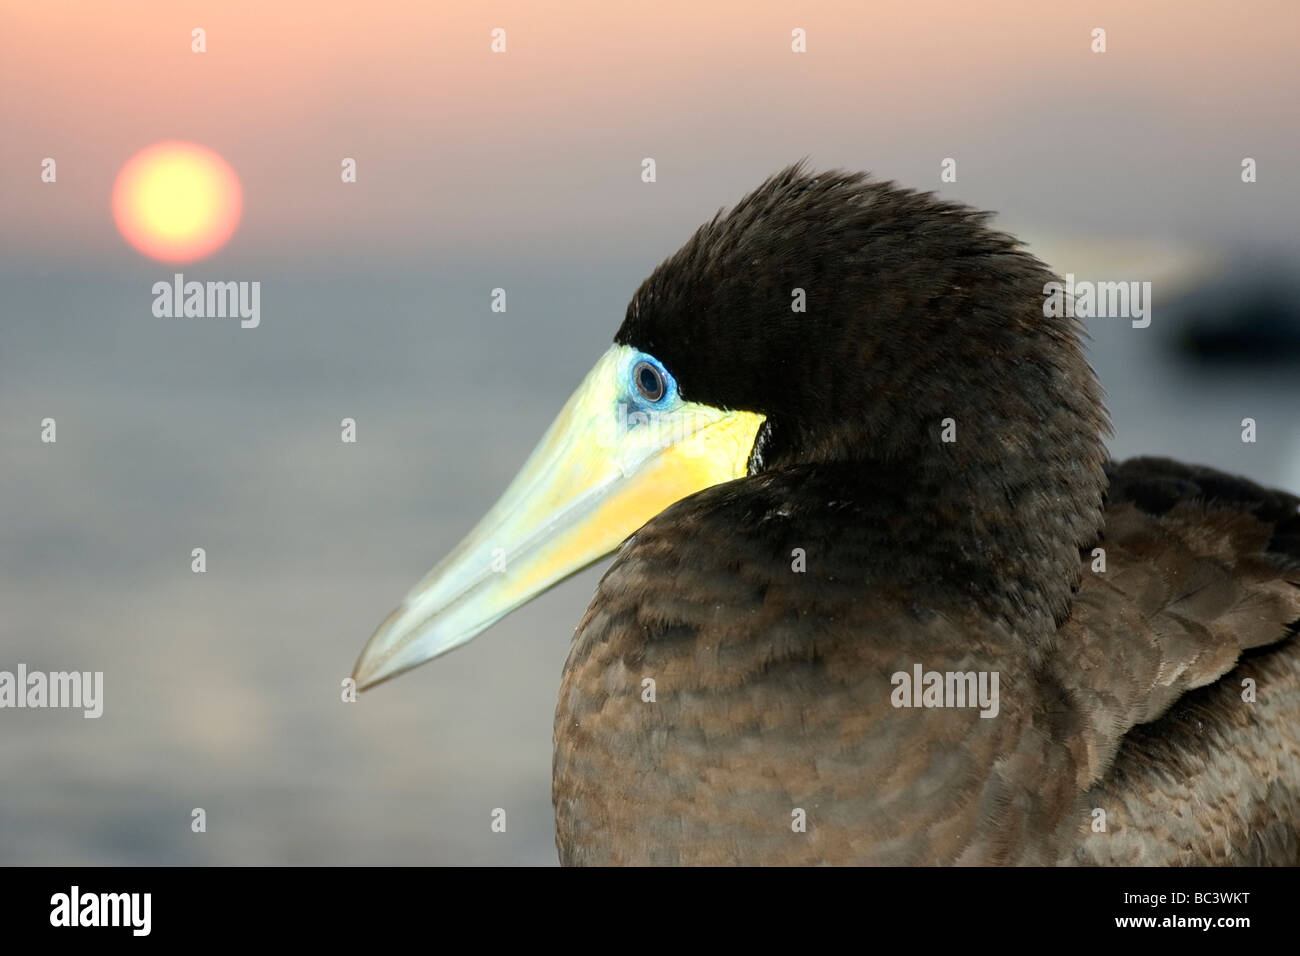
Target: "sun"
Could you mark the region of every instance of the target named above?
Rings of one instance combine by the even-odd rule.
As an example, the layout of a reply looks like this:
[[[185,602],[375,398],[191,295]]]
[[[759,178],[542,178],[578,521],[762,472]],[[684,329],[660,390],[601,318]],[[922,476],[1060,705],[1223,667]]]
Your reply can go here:
[[[236,173],[224,159],[208,148],[189,142],[170,141],[149,146],[132,157],[119,172],[112,193],[113,216],[120,231],[130,244],[146,255],[165,262],[188,262],[202,258],[222,247],[234,232],[242,211],[242,190]]]

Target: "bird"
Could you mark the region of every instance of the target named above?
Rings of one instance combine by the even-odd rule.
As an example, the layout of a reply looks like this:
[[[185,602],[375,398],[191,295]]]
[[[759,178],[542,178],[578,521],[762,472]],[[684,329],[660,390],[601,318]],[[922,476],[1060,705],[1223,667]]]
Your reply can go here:
[[[1086,329],[1044,302],[1057,276],[1012,236],[993,228],[990,213],[860,172],[811,170],[805,160],[785,168],[703,225],[640,285],[615,336],[495,506],[376,629],[352,675],[363,690],[462,645],[563,578],[612,554],[563,665],[554,725],[552,786],[558,855],[563,865],[1270,865],[1300,862],[1300,498],[1214,469],[1151,457],[1112,461],[1103,392],[1084,352]]]

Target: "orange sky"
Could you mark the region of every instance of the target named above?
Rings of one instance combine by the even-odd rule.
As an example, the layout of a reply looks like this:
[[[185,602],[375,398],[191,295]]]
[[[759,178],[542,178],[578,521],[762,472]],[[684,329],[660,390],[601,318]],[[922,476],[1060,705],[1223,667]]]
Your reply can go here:
[[[807,154],[818,164],[864,168],[936,189],[938,159],[953,154],[963,169],[955,195],[1052,226],[1053,192],[1108,189],[1116,198],[1111,220],[1099,217],[1096,197],[1060,198],[1064,217],[1096,233],[1112,221],[1124,232],[1181,231],[1196,218],[1188,200],[1198,196],[1208,224],[1223,222],[1240,196],[1198,186],[1240,157],[1260,153],[1268,173],[1233,231],[1284,229],[1297,211],[1277,191],[1299,156],[1294,105],[1300,98],[1293,52],[1300,4],[1274,3],[755,2],[545,3],[130,2],[120,4],[0,2],[0,196],[6,216],[0,251],[9,264],[65,257],[112,267],[133,260],[113,227],[107,201],[115,174],[134,151],[162,139],[190,139],[218,151],[236,167],[246,191],[245,221],[225,255],[252,260],[290,248],[297,259],[358,263],[499,247],[524,248],[561,237],[596,255],[627,238],[628,221],[676,225],[731,201],[779,165]],[[653,192],[638,187],[640,157],[656,156],[661,180]],[[359,182],[342,188],[337,171],[344,155],[358,158]],[[1108,29],[1110,53],[1090,54],[1087,33],[1095,25]],[[59,183],[41,184],[39,162],[46,155],[58,160]],[[509,53],[489,54],[489,29],[507,28]],[[790,53],[790,29],[807,29],[809,53]],[[206,28],[208,53],[190,52],[190,29]]]

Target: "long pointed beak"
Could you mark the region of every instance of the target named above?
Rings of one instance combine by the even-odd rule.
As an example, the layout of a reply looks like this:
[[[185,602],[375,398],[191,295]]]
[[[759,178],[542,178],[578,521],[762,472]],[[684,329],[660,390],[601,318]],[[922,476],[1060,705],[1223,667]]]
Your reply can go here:
[[[416,586],[370,637],[352,674],[360,688],[375,685],[466,643],[491,625],[563,579],[612,552],[629,535],[670,504],[701,489],[744,475],[762,416],[680,401],[658,413],[639,408],[627,385],[637,352],[617,344],[605,353],[566,404],[504,494],[462,542]]]

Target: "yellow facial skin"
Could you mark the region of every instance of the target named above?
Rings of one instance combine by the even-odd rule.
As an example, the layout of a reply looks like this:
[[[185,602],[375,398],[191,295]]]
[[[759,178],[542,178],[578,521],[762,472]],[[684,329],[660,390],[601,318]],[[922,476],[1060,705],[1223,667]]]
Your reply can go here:
[[[374,685],[462,645],[551,586],[614,551],[622,541],[667,506],[701,489],[743,476],[763,416],[749,412],[727,411],[666,396],[663,409],[648,406],[631,387],[630,373],[640,354],[629,347],[614,345],[601,358],[568,401],[504,494],[465,539],[415,587],[374,633],[361,654],[353,674],[360,688]]]

